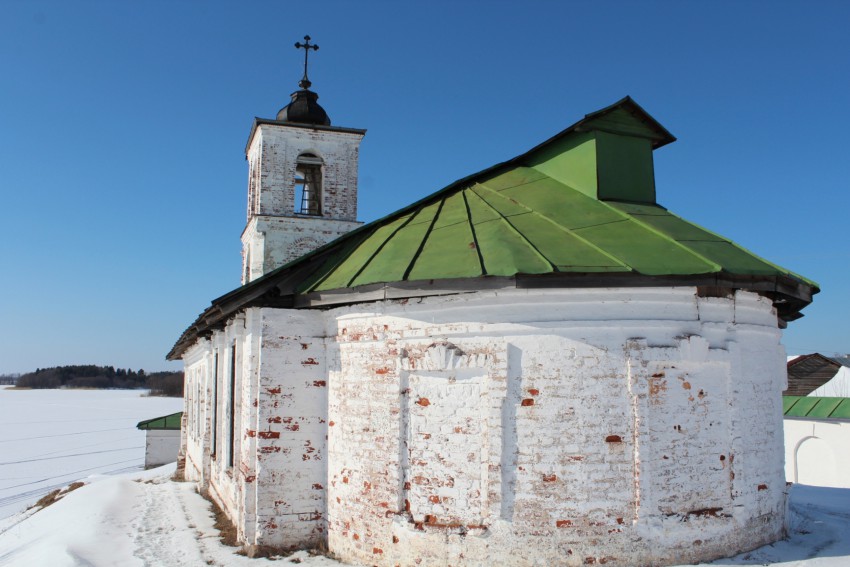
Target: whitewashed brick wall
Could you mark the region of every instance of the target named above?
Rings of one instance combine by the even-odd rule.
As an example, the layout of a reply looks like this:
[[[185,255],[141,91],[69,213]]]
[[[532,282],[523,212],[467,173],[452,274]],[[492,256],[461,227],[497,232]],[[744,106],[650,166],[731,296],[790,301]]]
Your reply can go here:
[[[240,469],[228,473],[220,468],[220,455],[201,475],[240,527],[243,542],[284,547],[310,546],[322,541],[342,560],[361,564],[546,565],[658,565],[696,561],[732,554],[777,539],[783,533],[785,490],[783,474],[780,395],[784,379],[784,354],[771,302],[752,293],[738,292],[734,298],[698,298],[694,288],[515,290],[354,305],[325,311],[251,309],[198,349],[239,337],[245,353],[241,368]],[[187,455],[203,469],[203,439],[188,437]]]
[[[242,271],[243,283],[250,281],[342,235],[361,224],[357,220],[357,191],[359,148],[363,133],[341,130],[310,128],[288,125],[260,123],[257,127],[248,147],[249,175],[248,224],[243,234]],[[304,153],[312,153],[322,159],[322,216],[314,217],[297,214],[295,186],[294,182],[298,156]]]

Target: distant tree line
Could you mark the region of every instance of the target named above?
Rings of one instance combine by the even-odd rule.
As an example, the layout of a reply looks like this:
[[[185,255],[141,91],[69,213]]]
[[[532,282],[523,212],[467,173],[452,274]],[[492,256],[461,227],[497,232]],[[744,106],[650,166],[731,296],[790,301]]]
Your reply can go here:
[[[73,365],[41,369],[21,375],[17,382],[17,386],[38,389],[63,388],[126,389],[151,389],[151,395],[157,395],[179,397],[183,396],[183,372],[156,372],[148,374],[142,369],[135,371],[131,369],[116,369],[112,366],[82,365]]]

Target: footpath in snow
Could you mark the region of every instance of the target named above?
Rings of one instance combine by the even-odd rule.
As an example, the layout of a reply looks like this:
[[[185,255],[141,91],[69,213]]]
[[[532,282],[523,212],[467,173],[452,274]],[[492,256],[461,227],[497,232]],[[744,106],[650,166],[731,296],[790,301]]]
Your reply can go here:
[[[113,476],[97,476],[86,479],[87,485],[69,493],[56,503],[36,513],[31,510],[0,520],[0,566],[102,567],[121,566],[179,567],[212,566],[256,566],[265,564],[266,559],[252,559],[236,554],[236,549],[220,543],[209,503],[197,494],[194,483],[171,482],[174,464],[149,471]],[[810,487],[798,485],[791,490],[791,532],[788,539],[733,558],[716,561],[711,565],[781,565],[787,567],[842,567],[850,565],[850,490],[844,489]],[[336,561],[302,552],[275,561],[284,564],[296,563],[312,567],[342,565]]]

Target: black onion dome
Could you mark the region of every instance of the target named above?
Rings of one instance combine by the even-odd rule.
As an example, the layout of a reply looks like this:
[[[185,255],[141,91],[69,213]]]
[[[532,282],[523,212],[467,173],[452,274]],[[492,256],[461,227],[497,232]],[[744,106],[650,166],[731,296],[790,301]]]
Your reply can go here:
[[[277,115],[277,120],[290,122],[330,126],[331,122],[326,112],[317,102],[318,94],[307,89],[302,89],[291,94],[291,102],[280,110]]]

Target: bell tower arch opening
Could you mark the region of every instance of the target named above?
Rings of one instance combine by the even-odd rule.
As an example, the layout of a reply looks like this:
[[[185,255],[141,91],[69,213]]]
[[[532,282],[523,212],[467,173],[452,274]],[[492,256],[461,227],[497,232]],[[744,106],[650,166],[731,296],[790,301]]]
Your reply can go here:
[[[301,153],[296,160],[295,179],[295,212],[303,215],[322,216],[322,167],[324,163],[322,159],[313,153]]]

